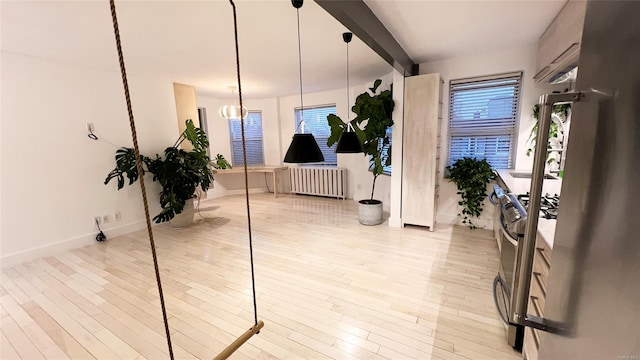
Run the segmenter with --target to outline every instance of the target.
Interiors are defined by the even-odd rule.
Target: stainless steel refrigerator
[[[545,309],[545,319],[516,317],[516,321],[535,327],[546,327],[547,331],[541,332],[539,359],[613,359],[640,360],[640,1],[588,1],[576,85],[576,94],[554,97],[562,102],[572,96],[579,100],[572,105],[572,122],[568,145]],[[534,178],[541,182],[540,156],[544,151],[540,150],[534,164]]]

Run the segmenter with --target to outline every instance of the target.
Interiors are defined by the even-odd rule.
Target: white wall
[[[395,106],[393,114],[394,123],[393,132],[392,161],[392,172],[389,189],[390,189],[390,209],[389,226],[396,227],[402,227],[401,211],[402,203],[402,179],[403,157],[403,141],[404,101],[404,82],[405,78],[403,74],[394,69],[392,74],[394,87],[393,92],[393,98],[395,102]]]
[[[108,237],[142,227],[144,217],[139,184],[117,191],[115,181],[106,186],[102,183],[113,166],[116,147],[132,145],[128,118],[119,72],[84,68],[2,51],[2,132],[2,223],[0,249],[4,266],[95,241],[96,228],[92,216],[121,212],[123,220],[103,226]],[[172,81],[143,78],[130,75],[129,82],[141,153],[151,155],[174,143],[178,134]],[[148,190],[152,216],[158,212],[158,184],[152,184],[149,177]],[[100,140],[94,141],[87,138],[87,122],[93,123]]]
[[[281,165],[280,148],[279,115],[277,98],[256,100],[252,99],[243,99],[243,105],[250,111],[262,111],[263,140],[263,148],[266,165]],[[221,118],[218,112],[220,107],[224,105],[232,104],[234,99],[217,99],[204,96],[197,96],[198,107],[206,108],[207,116],[208,137],[210,142],[211,157],[214,158],[218,153],[223,155],[231,164],[232,161],[229,125],[228,120]],[[244,174],[226,174],[224,175],[215,175],[214,186],[207,193],[207,198],[216,198],[236,194],[244,194]],[[249,174],[249,185],[251,192],[264,192],[268,189],[273,190],[272,178],[263,174]],[[279,189],[285,189],[288,185],[282,178],[283,183],[277,185]]]
[[[97,232],[93,217],[121,212],[122,220],[101,226],[109,238],[145,227],[140,189],[137,183],[118,192],[113,181],[106,187],[103,183],[106,175],[114,166],[114,156],[116,148],[132,145],[129,124],[119,72],[73,66],[63,63],[2,51],[2,106],[1,159],[2,213],[0,251],[2,266],[9,266],[41,256],[93,243]],[[129,74],[129,82],[141,153],[152,156],[173,143],[178,135],[172,79],[155,79]],[[285,97],[244,101],[247,109],[263,111],[263,122],[265,161],[267,165],[280,165],[294,132],[294,108],[299,107],[299,95]],[[218,108],[231,99],[215,99],[198,96],[198,106],[207,108],[209,134],[212,155],[219,153],[231,159],[228,122],[218,116]],[[361,154],[339,154],[338,165],[348,169],[348,198],[360,199],[369,197],[372,178],[366,158]],[[305,105],[336,104],[338,116],[347,119],[346,89],[304,95]],[[208,195],[216,197],[243,192],[243,177],[239,175],[218,176]],[[388,212],[391,195],[391,176],[381,175],[376,185],[375,197],[383,201]],[[159,186],[146,177],[151,215],[159,213],[158,197]],[[270,178],[256,173],[250,179],[251,191],[264,191],[273,187]],[[87,126],[89,122],[94,124],[99,141],[87,139]],[[350,102],[372,84],[350,88]],[[394,77],[390,74],[382,78],[386,89]],[[287,190],[288,183],[277,185]]]
[[[248,110],[262,111],[263,121],[263,139],[266,165],[281,165],[295,130],[294,109],[300,107],[300,95],[294,95],[258,100],[243,100]],[[212,157],[219,153],[230,159],[231,153],[228,122],[218,115],[219,106],[231,103],[234,99],[216,99],[203,96],[198,96],[198,106],[207,109],[209,136]],[[370,197],[373,177],[368,170],[368,162],[364,154],[338,154],[338,166],[348,170],[347,198],[357,200]],[[367,90],[374,82],[349,88],[349,100],[351,104],[347,105],[347,89],[342,89],[304,94],[304,106],[330,105],[335,104],[337,115],[344,120],[354,118],[354,114],[347,116],[348,109],[352,106],[356,96]],[[216,175],[214,186],[208,193],[207,197],[214,198],[244,192],[244,178],[242,174]],[[389,211],[391,180],[390,176],[382,175],[378,177],[374,197],[383,201],[385,210]],[[251,174],[248,182],[251,192],[265,191],[273,188],[271,176],[265,178],[263,174]],[[379,89],[388,89],[393,78],[391,73],[382,77],[383,83]],[[281,191],[288,191],[289,183],[284,181],[277,186]],[[287,166],[298,166],[292,163]]]
[[[518,140],[515,162],[515,169],[530,169],[532,165],[532,158],[526,156],[527,140],[534,121],[532,114],[533,105],[538,102],[539,95],[551,91],[552,87],[542,87],[536,86],[532,78],[535,74],[535,65],[537,49],[537,45],[533,44],[529,46],[433,62],[420,64],[420,74],[440,73],[444,81],[443,102],[443,122],[441,126],[442,139],[447,139],[448,117],[449,80],[517,71],[523,71],[523,77],[518,134]],[[456,223],[460,224],[460,220],[457,216],[460,210],[457,204],[458,198],[455,185],[445,179],[441,178],[440,196],[438,206],[437,222],[451,224]],[[487,201],[484,206],[485,210],[477,223],[481,226],[492,227],[493,206]],[[441,173],[442,175],[448,155],[445,140],[445,147],[441,151]]]
[[[295,109],[300,107],[300,95],[292,95],[278,98],[280,113],[280,140],[282,145],[281,149],[280,158],[283,159],[295,133]],[[347,90],[343,88],[335,90],[313,93],[305,93],[303,97],[304,106],[336,105],[336,115],[345,121],[347,112]],[[347,177],[348,181],[347,190],[347,198],[353,198],[353,188],[354,173],[352,167],[354,163],[349,159],[358,157],[362,154],[350,154],[344,155],[338,154],[338,166],[347,168]],[[299,166],[295,164],[286,164],[292,167]],[[353,100],[353,94],[349,96]]]
[[[348,198],[358,200],[370,197],[373,177],[369,171],[367,158],[362,154],[338,154],[338,166],[347,169],[348,173]],[[350,87],[349,100],[351,104],[347,105],[347,94],[346,89],[341,89],[316,93],[304,94],[304,106],[335,104],[337,115],[345,121],[355,118],[354,113],[346,114],[355,101],[356,96],[366,91],[372,86],[373,82],[363,85]],[[299,95],[279,98],[281,140],[282,146],[281,158],[283,158],[295,132],[294,109],[300,106],[300,100]],[[390,201],[390,175],[380,175],[377,180],[374,197],[383,201],[384,209],[388,212]],[[383,82],[379,89],[388,89],[393,76],[389,74],[382,77]]]

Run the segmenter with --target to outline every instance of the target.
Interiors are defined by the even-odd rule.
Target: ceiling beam
[[[319,5],[351,31],[387,62],[400,72],[406,76],[418,74],[418,64],[415,64],[401,46],[376,16],[364,2],[363,0],[344,0],[340,1],[332,0],[314,0]]]

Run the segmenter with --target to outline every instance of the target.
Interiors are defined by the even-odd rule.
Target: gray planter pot
[[[364,225],[380,225],[383,221],[383,205],[381,201],[377,200],[372,200],[368,199],[366,200],[360,200],[359,203],[358,213],[359,215],[359,222]]]
[[[184,228],[188,227],[193,224],[194,216],[195,213],[194,208],[193,199],[188,199],[185,203],[184,209],[183,209],[182,213],[178,214],[170,221],[171,225],[175,228]]]

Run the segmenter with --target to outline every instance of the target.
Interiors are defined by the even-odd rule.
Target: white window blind
[[[205,133],[206,134],[208,139],[212,139],[209,135],[206,108],[202,107],[198,107],[198,121],[200,129],[202,129]],[[211,157],[211,150],[209,145],[206,150],[207,156]]]
[[[391,146],[392,142],[392,129],[391,127],[386,130],[386,133],[389,138],[389,144],[382,149],[382,157],[383,161],[385,160],[388,155],[388,151]],[[383,174],[387,175],[391,175],[392,167],[391,163],[389,166],[383,166]],[[379,146],[383,145],[382,144],[382,138],[379,142]],[[372,169],[373,163],[372,161],[370,165],[370,170]]]
[[[496,169],[507,169],[513,167],[513,160],[517,131],[517,124],[521,86],[522,72],[455,80],[450,81],[449,124],[449,154],[448,165],[453,164],[457,159],[465,157],[475,157],[479,159],[485,159]]]
[[[245,120],[245,139],[247,155],[247,165],[264,165],[262,119],[261,111],[249,111]],[[232,152],[232,165],[237,166],[244,165],[242,144],[241,123],[240,119],[229,119],[230,136]]]
[[[299,107],[295,109],[295,125],[297,129],[302,119],[302,115],[304,112],[304,119],[305,125],[304,132],[313,134],[323,155],[325,160],[322,164],[331,165],[337,165],[337,155],[335,152],[336,143],[331,147],[327,147],[327,141],[331,133],[331,130],[326,117],[330,114],[336,114],[336,109],[335,105],[324,105],[326,106],[305,107],[303,112]]]

